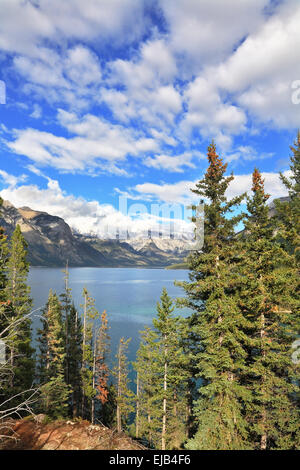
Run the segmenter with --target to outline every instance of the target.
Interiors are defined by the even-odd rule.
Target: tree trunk
[[[122,430],[121,413],[120,407],[119,400],[121,396],[121,346],[119,346],[118,368],[118,390],[117,394],[118,398],[117,403],[117,429],[120,434]]]
[[[162,450],[166,450],[166,422],[167,402],[167,395],[166,397],[167,389],[167,349],[165,346],[164,356],[165,354],[164,374],[164,388],[163,409],[163,414],[162,433],[162,437],[161,446]],[[166,342],[166,338],[165,336],[165,340]]]
[[[263,433],[261,437],[260,448],[262,450],[266,450],[267,446],[267,442],[266,421],[266,410],[265,405],[264,403],[264,408],[262,414],[262,421]],[[264,346],[265,326],[265,318],[264,313],[261,313],[261,329],[260,333],[262,349],[262,355],[264,359],[266,355],[266,354]],[[262,379],[262,395],[264,396],[265,391],[264,388],[264,376]]]
[[[136,408],[136,439],[140,438],[139,437],[139,374],[137,371],[137,386],[136,393],[137,397]]]
[[[87,305],[87,295],[85,292],[84,303],[84,315],[83,334],[83,341],[82,360],[82,369],[84,369],[85,363],[85,355],[86,335],[86,325]],[[83,387],[82,394],[82,411],[81,409],[82,418],[84,418],[84,412],[85,396],[84,389]]]
[[[96,341],[94,338],[94,342],[93,359],[93,372],[92,385],[94,391],[95,389],[95,385],[96,379],[95,381],[96,369]],[[93,425],[95,422],[95,398],[93,395],[92,402],[91,419]]]

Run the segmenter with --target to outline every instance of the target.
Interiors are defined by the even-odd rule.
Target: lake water
[[[174,286],[174,280],[181,281],[188,279],[188,271],[182,270],[148,269],[138,268],[70,268],[70,285],[75,304],[78,308],[82,302],[82,291],[85,286],[96,301],[96,308],[100,311],[106,310],[109,318],[112,356],[116,354],[117,345],[120,337],[132,338],[129,348],[129,361],[134,360],[136,351],[139,345],[139,331],[143,329],[145,325],[150,326],[156,313],[156,304],[160,297],[162,288],[166,287],[170,296],[174,299],[183,295],[183,289]],[[59,295],[63,290],[64,283],[62,270],[53,268],[30,268],[29,281],[35,309],[43,308],[47,300],[50,287]],[[181,309],[176,309],[175,314],[186,316],[189,311]],[[39,322],[38,315],[34,317],[34,329],[38,328]]]

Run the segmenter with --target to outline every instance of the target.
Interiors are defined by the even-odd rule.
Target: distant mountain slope
[[[142,247],[136,248],[131,244],[131,240],[126,241],[124,240],[103,240],[93,237],[76,236],[80,239],[84,241],[104,255],[107,259],[107,263],[112,266],[119,266],[160,267],[164,267],[182,260],[187,253],[183,252],[178,253],[176,244],[174,240],[164,240],[168,243],[165,251],[159,248],[159,239],[151,239],[141,240]]]
[[[10,236],[16,225],[20,225],[21,230],[28,244],[28,254],[31,265],[36,266],[47,266],[52,267],[65,265],[68,259],[70,266],[94,266],[105,265],[105,257],[100,253],[87,244],[79,241],[74,237],[70,228],[60,217],[52,216],[44,212],[34,211],[26,207],[17,209],[7,201],[4,201],[0,217],[0,223],[5,229]]]
[[[163,267],[181,261],[184,256],[183,250],[178,248],[177,240],[157,240],[157,244],[151,239],[143,240],[137,249],[124,241],[112,240],[101,240],[95,237],[74,234],[69,226],[62,218],[50,215],[44,212],[35,211],[27,207],[17,209],[9,201],[4,201],[0,216],[0,222],[10,237],[16,225],[20,225],[21,230],[28,244],[29,261],[32,266],[40,266],[58,267],[66,265],[67,260],[70,266],[81,267],[128,267],[132,266],[157,267]]]

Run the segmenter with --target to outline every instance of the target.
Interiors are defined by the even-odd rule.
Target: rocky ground
[[[11,429],[8,433],[9,437],[5,438],[0,441],[0,449],[3,450],[144,450],[144,447],[123,433],[119,433],[103,426],[93,425],[86,421],[58,421],[45,424],[39,422],[39,419],[23,419],[9,422]]]

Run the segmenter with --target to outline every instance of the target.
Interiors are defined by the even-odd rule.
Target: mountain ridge
[[[181,261],[186,254],[176,241],[169,239],[156,244],[153,239],[142,240],[138,250],[130,240],[105,240],[87,235],[75,234],[67,223],[60,217],[51,215],[45,212],[34,210],[26,206],[19,208],[14,207],[9,201],[3,201],[0,216],[0,223],[10,237],[17,224],[20,226],[22,233],[28,244],[28,260],[32,266],[58,267],[65,266],[67,262],[72,267],[165,267]]]

